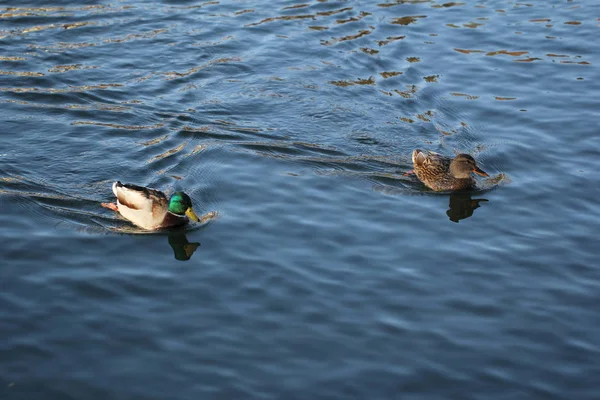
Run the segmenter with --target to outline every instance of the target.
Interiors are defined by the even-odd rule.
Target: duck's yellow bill
[[[186,211],[185,213],[187,217],[188,217],[195,222],[199,222],[199,218],[198,217],[195,213],[191,207],[189,207]]]

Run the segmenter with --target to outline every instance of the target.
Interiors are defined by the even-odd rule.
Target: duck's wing
[[[438,153],[430,151],[424,151],[417,149],[413,153],[412,160],[415,167],[423,167],[427,168],[431,166],[434,166],[445,163],[445,157]]]
[[[434,168],[439,169],[444,171],[448,170],[449,166],[451,162],[451,159],[441,154],[429,151],[424,162],[429,168]]]
[[[165,195],[165,194],[157,190],[152,189],[131,184],[123,184],[117,181],[113,185],[113,191],[118,200],[118,203],[133,210],[145,210],[152,212],[157,207],[168,207],[168,200]]]
[[[421,168],[426,167],[430,164],[431,160],[430,159],[433,154],[433,156],[437,155],[437,153],[433,153],[429,151],[424,151],[419,149],[415,149],[413,152],[412,157],[413,165],[417,168]]]
[[[412,157],[413,165],[416,167],[421,167],[425,163],[427,156],[421,151],[417,149],[413,153]]]
[[[145,229],[155,229],[159,227],[163,224],[165,217],[168,213],[168,200],[164,193],[156,190],[134,185],[115,182],[113,185],[113,191],[117,198],[117,209],[121,215],[135,224]]]

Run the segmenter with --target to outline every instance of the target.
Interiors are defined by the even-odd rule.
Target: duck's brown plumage
[[[476,182],[470,173],[475,173],[484,176],[489,175],[478,167],[473,157],[467,154],[459,154],[453,159],[441,155],[433,152],[427,152],[417,149],[412,152],[412,159],[414,167],[414,171],[419,179],[428,187],[436,191],[455,191],[471,189],[475,187]]]

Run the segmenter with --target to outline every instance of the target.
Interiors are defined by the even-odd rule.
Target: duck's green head
[[[175,192],[171,197],[169,203],[168,211],[174,214],[183,216],[185,215],[195,222],[199,222],[199,219],[193,210],[191,202],[191,198],[186,194],[182,192]]]

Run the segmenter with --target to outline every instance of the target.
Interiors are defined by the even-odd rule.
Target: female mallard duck
[[[489,175],[478,167],[473,157],[467,154],[459,154],[453,159],[445,157],[437,153],[431,152],[426,153],[416,148],[412,154],[412,159],[414,166],[414,171],[419,179],[428,187],[436,191],[455,191],[475,188],[476,180],[470,175],[473,173],[483,176]]]
[[[165,194],[159,191],[152,189],[130,184],[123,184],[118,181],[113,184],[112,189],[117,198],[117,203],[102,203],[102,206],[118,212],[125,218],[143,229],[153,230],[172,227],[186,224],[190,219],[198,223],[199,219],[193,211],[190,197],[186,194],[182,192],[175,192],[168,200]]]

